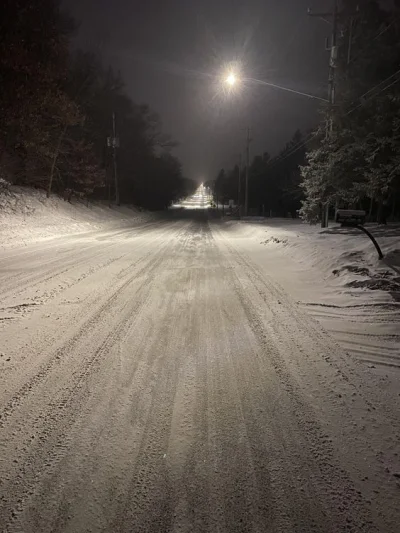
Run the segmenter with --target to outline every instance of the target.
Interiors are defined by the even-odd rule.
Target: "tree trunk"
[[[393,199],[392,208],[391,212],[390,219],[392,222],[395,220],[396,208],[396,200],[394,196]]]
[[[114,177],[115,193],[115,197],[116,205],[119,206],[120,206],[120,201],[119,186],[118,182],[117,167],[116,156],[115,147],[114,150],[113,160],[114,170]]]
[[[107,176],[108,184],[108,205],[110,209],[111,207],[111,178],[108,171],[108,173],[105,175]]]
[[[383,201],[381,198],[378,202],[377,218],[376,219],[378,224],[385,224],[386,222],[384,219],[383,205]]]
[[[67,125],[65,125],[61,133],[60,134],[57,144],[56,150],[53,159],[51,167],[49,179],[48,184],[47,193],[46,195],[49,199],[51,192],[55,167],[59,153],[62,141],[67,129]]]
[[[372,215],[373,203],[374,201],[373,194],[370,199],[370,203],[368,217],[368,221],[371,222],[372,220]]]
[[[329,204],[328,202],[322,206],[321,223],[321,228],[327,228],[329,224]]]

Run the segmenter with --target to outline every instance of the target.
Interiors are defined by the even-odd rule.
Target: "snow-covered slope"
[[[245,249],[251,258],[276,280],[296,299],[306,312],[313,315],[347,351],[363,362],[380,372],[388,372],[391,367],[397,374],[400,369],[400,225],[378,226],[368,226],[379,242],[385,257],[381,262],[373,245],[367,236],[355,229],[347,229],[334,225],[325,230],[304,224],[297,220],[271,219],[273,220],[230,222],[224,225],[230,228],[229,235],[232,242]]]
[[[377,252],[368,237],[355,228],[343,228],[335,224],[325,230],[304,224],[297,220],[279,219],[268,220],[236,222],[231,223],[232,228],[240,227],[239,233],[241,237],[256,241],[266,249],[268,257],[271,255],[283,258],[287,261],[287,268],[294,269],[299,272],[312,270],[314,274],[323,279],[326,285],[334,288],[351,299],[368,294],[361,289],[384,291],[391,294],[391,299],[400,298],[400,224],[387,226],[369,225],[368,227],[379,243],[385,256],[383,260],[379,260]]]
[[[106,205],[98,203],[86,205],[82,202],[75,200],[71,204],[55,195],[47,199],[44,191],[11,186],[0,191],[0,244],[2,248],[35,242],[57,236],[92,231],[98,229],[104,229],[111,228],[125,224],[137,224],[145,222],[151,219],[152,215],[132,207],[123,206],[110,208]]]

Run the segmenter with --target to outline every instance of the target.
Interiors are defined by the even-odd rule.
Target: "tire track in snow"
[[[54,361],[61,358],[66,351],[70,352],[75,348],[83,336],[90,334],[90,329],[95,327],[101,316],[108,312],[110,306],[114,304],[120,293],[128,289],[134,278],[146,272],[146,277],[138,292],[134,295],[136,302],[118,323],[113,331],[109,333],[98,349],[89,356],[85,358],[78,371],[74,371],[72,383],[63,387],[55,399],[45,406],[44,412],[38,415],[31,429],[42,448],[25,457],[22,465],[18,459],[18,471],[14,477],[17,481],[18,492],[21,496],[21,486],[28,497],[33,489],[37,484],[39,479],[54,468],[56,463],[61,457],[60,451],[68,447],[68,428],[79,410],[85,394],[84,385],[89,376],[93,377],[100,359],[104,357],[113,345],[124,338],[125,330],[133,326],[135,317],[146,304],[148,299],[152,280],[156,274],[156,270],[162,262],[163,257],[154,257],[152,261],[125,281],[113,295],[64,347],[56,353]],[[54,369],[48,366],[26,387],[16,396],[15,401],[2,412],[2,425],[4,428],[5,418],[9,418],[24,396],[43,381],[47,373]],[[20,497],[19,505],[9,512],[12,521],[17,520],[24,506],[24,499]],[[3,511],[0,507],[0,515],[5,516]],[[38,426],[43,428],[40,433]],[[24,444],[28,445],[29,441]]]
[[[395,526],[379,527],[382,523],[349,476],[347,465],[331,441],[332,429],[325,421],[324,405],[332,400],[336,382],[350,389],[353,366],[341,366],[339,348],[318,330],[317,324],[303,315],[280,288],[237,251],[222,242],[218,231],[214,238],[206,220],[174,233],[132,270],[129,264],[113,276],[119,288],[140,271],[140,277],[122,289],[102,314],[97,311],[114,296],[103,287],[86,304],[94,322],[78,322],[79,331],[60,346],[39,357],[62,355],[41,381],[28,392],[6,421],[9,459],[17,457],[18,464],[5,463],[4,499],[0,501],[0,517],[5,512],[6,533],[33,531],[44,533],[112,532],[251,533],[319,533],[396,531]],[[326,385],[316,384],[326,365],[335,381]],[[340,437],[347,411],[342,411],[332,431]],[[336,367],[323,358],[332,351]],[[29,442],[31,426],[37,433],[33,445]],[[341,401],[336,398],[331,409],[337,414]],[[317,376],[307,382],[307,372]]]
[[[54,260],[48,261],[45,265],[39,264],[39,273],[24,274],[24,272],[9,276],[5,276],[2,285],[1,302],[5,302],[12,296],[12,303],[19,296],[23,297],[26,292],[30,295],[23,300],[33,300],[34,305],[42,305],[88,277],[129,255],[129,252],[96,263],[98,259],[103,259],[105,255],[118,248],[120,241],[101,246],[82,243],[82,253],[76,254],[75,249],[62,248],[63,257],[58,257]],[[171,225],[166,224],[155,238],[161,241],[171,229]],[[133,235],[133,242],[140,239],[144,234]],[[141,242],[135,249],[139,250],[145,246],[147,242]],[[71,260],[65,260],[65,255],[73,253]],[[41,294],[35,294],[33,290],[38,287],[36,293],[43,287]],[[49,289],[49,282],[53,282],[54,287]],[[24,261],[29,262],[30,257],[25,257]],[[7,265],[6,261],[1,262],[0,257],[0,264]],[[67,281],[65,278],[64,274],[68,274]],[[32,253],[40,254],[40,250]],[[71,280],[71,274],[76,276]],[[10,261],[13,266],[12,257]],[[85,268],[82,273],[82,266]]]
[[[93,329],[106,313],[118,296],[126,290],[129,285],[141,276],[149,273],[149,267],[152,271],[152,265],[158,257],[158,262],[162,261],[162,256],[163,252],[169,245],[168,241],[163,243],[156,253],[150,251],[121,270],[118,275],[118,284],[111,294],[108,294],[104,302],[98,307],[97,297],[94,310],[88,317],[86,315],[83,322],[70,338],[61,340],[61,346],[57,349],[52,351],[47,361],[36,369],[34,375],[26,381],[24,376],[21,377],[25,380],[20,389],[14,392],[12,397],[5,403],[3,408],[0,412],[0,429],[4,424],[6,419],[12,411],[26,395],[30,394],[33,388],[44,380],[52,368],[63,363],[63,355],[68,355],[68,353],[79,340],[88,336],[88,332]],[[46,344],[57,344],[56,339],[51,339]],[[179,229],[177,235],[178,235],[186,230]],[[134,270],[144,263],[139,271]],[[40,359],[42,352],[39,352],[37,359]],[[48,350],[44,350],[43,354],[47,354]]]
[[[371,420],[367,424],[356,409],[357,421],[349,424],[348,438],[358,438],[359,458],[368,453],[371,462],[378,463],[378,468],[375,472],[374,488],[379,486],[387,488],[387,497],[383,498],[365,519],[357,518],[357,512],[361,518],[363,509],[368,509],[366,502],[377,497],[377,491],[367,490],[362,498],[361,493],[341,467],[326,432],[317,426],[313,427],[313,415],[306,397],[300,391],[297,380],[292,379],[297,375],[306,381],[308,376],[304,372],[304,363],[299,368],[299,354],[311,363],[308,373],[314,379],[319,375],[321,381],[329,393],[333,407],[345,424],[352,416],[352,400],[363,407],[365,416],[374,411],[381,402],[373,397],[377,395],[363,393],[366,383],[358,374],[356,366],[352,366],[350,361],[344,359],[342,350],[316,322],[301,311],[287,296],[283,290],[257,267],[241,254],[219,232],[219,235],[236,262],[243,267],[238,271],[236,284],[243,300],[243,306],[248,309],[250,325],[255,329],[262,344],[268,343],[270,338],[278,340],[279,352],[272,352],[274,365],[283,382],[287,383],[287,390],[293,398],[293,406],[297,403],[300,420],[302,412],[306,415],[305,424],[308,436],[313,436],[311,444],[325,479],[333,479],[330,483],[332,496],[338,508],[353,515],[356,509],[355,517],[350,516],[351,524],[364,523],[365,531],[374,531],[384,527],[389,531],[395,531],[395,487],[393,481],[388,481],[388,476],[383,467],[379,471],[379,463],[383,459],[376,460],[380,455],[379,449],[372,453],[367,449],[365,429],[368,428],[372,438],[378,434],[386,437],[389,451],[396,438],[392,425],[399,426],[395,408],[391,414],[391,402],[382,402],[385,407],[384,417],[388,415],[391,421],[383,420],[381,430],[377,429],[378,419],[370,415]],[[397,463],[396,456],[391,453],[386,459],[388,465]],[[344,490],[343,499],[338,502],[337,487],[342,485]],[[388,507],[389,501],[393,511],[383,518],[381,510]],[[255,307],[254,303],[257,299],[257,294],[266,307]],[[268,309],[269,315],[267,330],[265,326],[264,309]],[[326,363],[324,374],[318,362],[319,358]],[[348,405],[341,399],[347,393]],[[371,522],[376,522],[380,526],[373,526]],[[357,443],[351,439],[353,447]],[[252,290],[254,295],[250,302]],[[360,479],[364,476],[359,472]],[[369,467],[368,474],[372,474]]]
[[[36,389],[44,383],[49,373],[58,371],[57,366],[62,364],[64,356],[77,350],[87,337],[91,339],[99,323],[107,323],[106,316],[116,304],[119,297],[124,295],[135,280],[144,277],[137,291],[132,296],[119,310],[118,316],[122,315],[115,327],[106,337],[97,349],[78,362],[78,366],[70,375],[71,381],[65,384],[53,395],[48,403],[43,400],[42,404],[30,425],[30,433],[35,434],[35,447],[29,438],[19,446],[23,453],[15,459],[13,482],[16,500],[19,494],[18,503],[10,508],[9,502],[12,498],[12,490],[8,490],[7,502],[4,509],[0,504],[0,516],[9,515],[9,522],[5,531],[19,531],[18,519],[23,512],[26,501],[35,494],[35,487],[40,487],[39,479],[48,478],[69,447],[69,429],[78,415],[88,393],[85,389],[85,384],[88,379],[93,379],[105,357],[115,343],[123,341],[129,331],[133,329],[136,321],[148,301],[154,279],[160,266],[164,263],[164,249],[169,245],[168,241],[158,248],[156,253],[149,253],[119,273],[122,283],[113,293],[62,347],[55,351],[51,360],[33,379],[23,387],[3,412],[0,420],[6,430],[7,421],[21,405],[25,397],[34,393]],[[21,421],[20,428],[13,426],[13,434],[26,429]],[[174,236],[179,239],[180,235],[185,233],[187,229],[180,229]],[[27,455],[25,451],[30,448],[32,452]],[[21,489],[26,496],[21,498]],[[138,271],[136,268],[144,263]]]
[[[102,305],[91,314],[68,341],[64,343],[59,349],[55,350],[50,358],[31,379],[24,384],[5,405],[0,412],[0,428],[4,427],[5,421],[12,413],[26,395],[32,392],[33,388],[42,382],[50,371],[58,364],[63,362],[63,356],[72,350],[81,339],[89,335],[91,330],[94,329],[116,300],[129,286],[133,282],[139,277],[146,274],[150,277],[155,268],[161,263],[162,259],[162,251],[161,249],[155,258],[153,252],[148,252],[145,256],[132,263],[129,267],[125,268],[122,274],[122,278],[123,282],[118,286]],[[139,271],[131,270],[137,267],[142,263],[145,263]],[[128,275],[127,279],[124,279],[127,273]],[[149,263],[145,262],[150,259]]]

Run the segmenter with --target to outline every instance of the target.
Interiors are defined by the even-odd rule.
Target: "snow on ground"
[[[353,228],[342,228],[335,224],[324,230],[304,224],[297,220],[279,219],[234,221],[228,222],[231,238],[245,247],[250,257],[283,286],[300,305],[320,322],[348,352],[377,372],[390,375],[396,380],[400,371],[400,225],[379,226],[375,225],[368,226],[380,245],[385,256],[384,260],[380,261],[373,245],[366,235]]]
[[[205,209],[210,207],[211,203],[211,197],[202,185],[196,192],[195,194],[187,198],[182,199],[180,202],[175,203],[172,207],[176,209],[191,209],[189,210],[198,209]]]
[[[154,218],[150,213],[142,212],[135,208],[124,206],[109,208],[106,204],[94,203],[86,204],[77,200],[70,203],[55,195],[47,199],[44,191],[34,189],[12,186],[0,192],[0,248],[6,248],[16,246],[25,245],[58,236],[88,232],[100,229],[111,229],[123,225],[144,223]]]
[[[304,224],[297,220],[279,219],[254,218],[238,221],[225,220],[224,233],[246,250],[250,257],[277,281],[306,311],[314,316],[336,339],[347,351],[379,372],[392,370],[400,372],[400,225],[374,226],[369,227],[382,247],[385,259],[380,261],[373,245],[367,237],[356,229],[344,228],[334,225],[324,230]],[[47,199],[43,191],[11,186],[0,194],[0,249],[30,244],[65,235],[90,232],[140,224],[154,219],[154,215],[128,207],[111,208],[100,204],[69,203],[56,196]],[[208,206],[208,197],[202,192],[183,204],[188,208]]]
[[[122,229],[102,231],[104,220],[95,216],[89,222],[83,207],[79,223],[102,229],[1,253],[0,370],[1,451],[0,520],[4,531],[36,531],[58,533],[97,531],[129,532],[194,531],[229,533],[248,531],[352,533],[398,533],[400,476],[399,423],[399,311],[395,285],[380,284],[378,291],[353,282],[371,279],[396,281],[374,257],[365,236],[330,228],[324,232],[289,221],[225,222],[201,209],[172,211],[151,224],[132,229],[122,214],[106,222]],[[29,219],[29,229],[46,220],[70,230],[71,217],[59,200],[56,206],[40,207]],[[380,230],[384,250],[398,258],[396,227]],[[6,217],[16,236],[19,208]],[[312,313],[347,350],[343,350],[307,312]]]

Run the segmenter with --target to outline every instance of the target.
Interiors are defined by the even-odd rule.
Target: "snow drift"
[[[140,224],[152,219],[153,215],[133,207],[123,206],[110,208],[108,205],[99,203],[86,203],[77,199],[70,203],[57,196],[46,198],[45,192],[41,190],[12,186],[1,180],[0,189],[0,246],[4,248],[12,246],[24,245],[53,237],[102,229],[111,229],[126,224]]]

